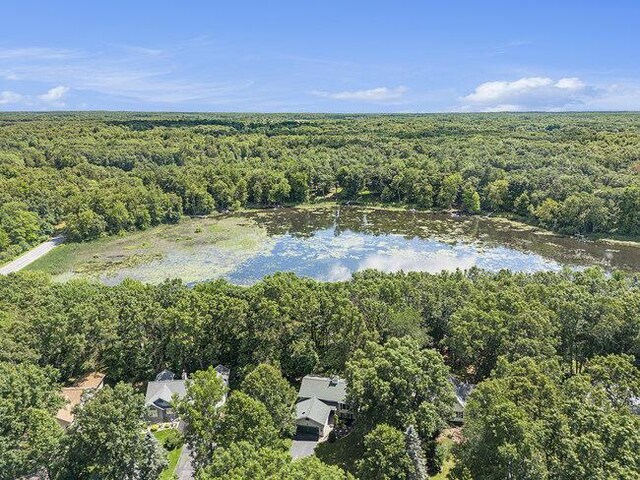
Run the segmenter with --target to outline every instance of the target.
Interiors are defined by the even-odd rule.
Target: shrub
[[[181,434],[175,430],[170,430],[167,435],[162,441],[162,445],[165,450],[170,451],[174,450],[182,446],[184,441]]]

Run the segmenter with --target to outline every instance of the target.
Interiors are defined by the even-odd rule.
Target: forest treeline
[[[637,237],[640,233],[640,116],[636,114],[494,114],[377,116],[316,115],[80,113],[6,114],[0,115],[0,260],[10,258],[49,235],[56,226],[63,226],[69,240],[81,240],[178,221],[182,215],[202,215],[238,207],[296,204],[328,198],[340,201],[396,204],[425,209],[459,209],[468,213],[491,212],[508,214],[565,234],[611,234]]]
[[[466,381],[481,382],[495,368],[499,357],[515,360],[522,357],[559,358],[566,372],[577,373],[591,356],[614,354],[640,355],[640,288],[636,278],[616,273],[611,277],[594,268],[579,272],[522,274],[505,271],[494,273],[476,270],[431,274],[419,272],[389,274],[371,270],[355,273],[351,282],[323,283],[281,272],[249,287],[235,286],[223,280],[204,283],[189,288],[176,279],[155,286],[128,280],[113,288],[85,281],[53,282],[46,274],[30,273],[0,277],[0,361],[31,361],[56,368],[63,382],[97,368],[105,369],[112,381],[147,380],[162,368],[193,371],[221,363],[240,373],[246,366],[264,362],[279,364],[285,377],[293,380],[310,373],[340,373],[351,354],[369,341],[384,343],[388,338],[410,336],[424,346],[440,350],[455,374]]]
[[[220,382],[212,366],[221,363],[232,369],[231,398],[221,417],[213,415],[204,422],[192,420],[191,445],[202,449],[197,457],[204,478],[224,478],[227,470],[283,468],[274,478],[308,478],[297,471],[306,466],[320,478],[346,478],[345,474],[317,462],[312,465],[292,464],[281,440],[290,427],[292,400],[273,400],[276,390],[285,398],[294,398],[290,384],[310,373],[339,374],[347,377],[351,405],[358,413],[357,427],[365,444],[352,446],[351,470],[364,480],[415,478],[405,448],[405,428],[414,426],[415,447],[425,454],[428,472],[438,472],[443,459],[436,440],[449,418],[452,394],[449,375],[478,384],[465,411],[464,441],[455,449],[455,479],[533,478],[537,479],[636,478],[639,471],[640,417],[631,413],[631,399],[640,397],[640,377],[636,363],[640,350],[640,285],[634,276],[591,269],[580,271],[525,273],[500,272],[384,273],[372,270],[355,273],[351,282],[325,283],[281,272],[246,288],[220,280],[189,287],[174,279],[155,286],[127,280],[114,288],[81,280],[58,284],[40,272],[0,276],[0,372],[0,418],[3,422],[0,471],[19,472],[55,463],[58,441],[70,459],[65,471],[94,462],[95,440],[82,434],[83,429],[105,430],[104,413],[128,404],[135,425],[141,424],[142,399],[123,383],[97,398],[94,409],[85,408],[77,427],[62,441],[52,418],[60,403],[55,394],[57,386],[94,369],[104,372],[112,385],[120,381],[136,384],[152,379],[162,368],[193,373],[205,382],[182,407],[185,415],[200,418],[198,395],[209,395],[206,378]],[[265,405],[272,405],[277,422],[272,424]],[[144,453],[144,442],[140,437],[141,458],[155,458]],[[332,457],[325,454],[320,459],[332,465]],[[140,431],[129,426],[120,433]],[[81,478],[71,474],[51,478]],[[26,448],[23,438],[35,439]],[[102,468],[116,467],[105,460]],[[210,451],[215,443],[225,447]],[[358,442],[356,433],[347,442]]]

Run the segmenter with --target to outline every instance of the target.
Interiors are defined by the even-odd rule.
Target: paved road
[[[35,247],[11,262],[1,267],[0,268],[0,275],[4,275],[18,271],[46,254],[64,241],[63,236],[57,236]]]
[[[315,447],[318,443],[318,437],[313,435],[307,435],[297,434],[292,441],[290,452],[293,459],[301,458],[306,457],[313,455]]]
[[[190,451],[187,445],[184,445],[180,456],[175,469],[174,473],[179,480],[192,480],[194,477],[194,470],[192,464],[191,458]]]

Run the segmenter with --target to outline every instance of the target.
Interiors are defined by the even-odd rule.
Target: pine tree
[[[427,480],[428,478],[426,463],[423,452],[420,439],[413,425],[409,425],[405,433],[406,435],[406,445],[407,453],[412,463],[413,467],[410,474],[409,480]]]

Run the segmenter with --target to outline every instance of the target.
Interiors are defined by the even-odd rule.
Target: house
[[[104,381],[105,375],[97,372],[91,372],[79,378],[73,383],[71,387],[66,387],[61,389],[61,394],[65,401],[65,405],[56,413],[56,419],[61,427],[65,429],[69,427],[74,422],[74,408],[86,402],[94,394],[104,386]]]
[[[464,413],[467,401],[469,395],[475,387],[473,384],[461,382],[461,381],[452,377],[450,380],[454,387],[455,398],[453,404],[454,415],[452,419],[453,422],[460,424],[464,423]]]
[[[187,373],[183,371],[181,379],[175,379],[175,374],[168,370],[164,370],[157,374],[154,381],[148,381],[145,399],[145,405],[147,409],[147,418],[149,422],[156,423],[172,422],[177,419],[172,403],[174,398],[182,399],[186,394],[186,387]],[[215,369],[228,388],[230,370],[222,365],[218,365]],[[219,402],[218,406],[222,406],[226,400],[226,392],[224,398]]]
[[[315,435],[321,438],[327,436],[333,427],[335,415],[351,417],[351,413],[346,406],[346,381],[337,377],[333,378],[307,375],[302,380],[298,395],[298,401],[296,405],[296,418],[297,432]]]
[[[296,404],[296,424],[298,433],[307,433],[316,435],[320,438],[327,436],[331,430],[334,418],[335,409],[315,397],[309,399],[303,400]]]
[[[220,375],[224,382],[227,388],[229,384],[230,370],[229,368],[222,365],[219,365],[215,367],[215,371]],[[225,393],[225,397],[226,399],[226,395]]]

